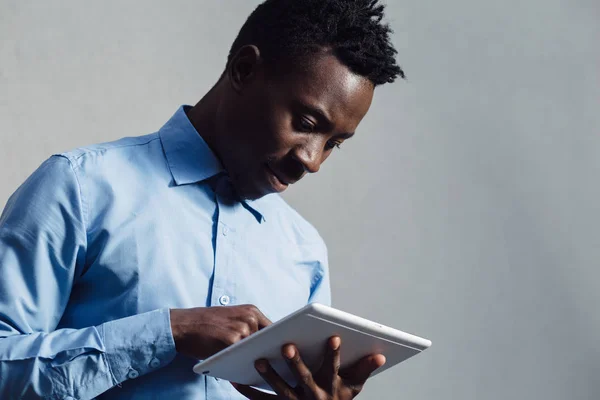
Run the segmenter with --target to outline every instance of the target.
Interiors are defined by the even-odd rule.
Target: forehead
[[[298,101],[315,107],[322,108],[330,117],[337,130],[348,132],[353,132],[368,110],[372,100],[374,89],[373,84],[366,78],[354,73],[331,53],[319,53],[310,57],[309,61],[300,66],[293,66],[290,73],[277,79],[283,87],[280,94],[286,96],[288,101]]]

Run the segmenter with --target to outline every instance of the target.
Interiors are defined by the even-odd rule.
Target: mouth
[[[267,177],[271,186],[275,192],[281,193],[290,185],[278,174],[267,164],[265,167],[267,173]]]

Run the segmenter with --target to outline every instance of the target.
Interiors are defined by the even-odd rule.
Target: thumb
[[[386,361],[385,355],[379,354],[375,354],[364,357],[355,364],[344,371],[340,371],[339,375],[347,382],[354,385],[362,385],[374,371],[384,365]]]

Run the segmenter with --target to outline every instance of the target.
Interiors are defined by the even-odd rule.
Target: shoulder
[[[88,162],[99,163],[109,160],[115,162],[121,160],[126,161],[137,154],[148,154],[148,149],[160,143],[158,132],[146,135],[135,137],[126,137],[113,141],[95,144],[77,148],[64,152],[55,154],[55,156],[63,157],[69,160],[75,169],[80,168]]]

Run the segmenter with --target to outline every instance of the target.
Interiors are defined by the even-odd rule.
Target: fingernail
[[[340,347],[341,343],[341,338],[339,337],[333,337],[331,341],[332,348],[333,350],[337,350]]]
[[[295,351],[293,347],[294,346],[288,345],[284,350],[284,354],[286,358],[291,359],[295,356]]]
[[[267,371],[267,367],[265,362],[263,361],[258,361],[255,366],[257,370],[261,373],[265,373]]]

